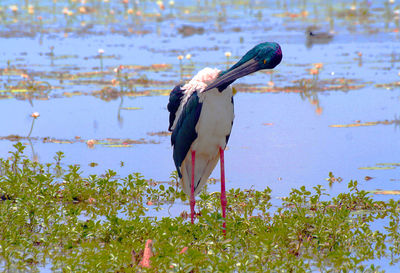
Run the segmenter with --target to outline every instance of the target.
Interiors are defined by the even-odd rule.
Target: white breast
[[[218,153],[220,147],[225,148],[226,144],[226,136],[230,134],[234,117],[234,107],[232,101],[232,89],[230,86],[221,92],[219,92],[216,88],[199,94],[199,101],[203,103],[200,116],[196,128],[198,136],[192,145],[192,150],[213,156]]]

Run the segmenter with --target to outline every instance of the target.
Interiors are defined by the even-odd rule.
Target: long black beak
[[[256,60],[252,59],[250,59],[250,60],[235,68],[231,70],[219,77],[206,88],[203,92],[206,91],[223,86],[227,86],[232,83],[237,79],[245,76],[255,72],[259,70],[259,64]]]

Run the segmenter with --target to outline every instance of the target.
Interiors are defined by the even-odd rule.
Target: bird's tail
[[[196,153],[195,158],[195,162],[194,185],[194,194],[197,195],[206,183],[211,173],[217,164],[219,157],[218,151],[214,157],[205,156],[201,154]],[[191,190],[192,165],[191,150],[187,155],[185,159],[182,163],[181,168],[182,177],[180,181],[183,190],[186,194],[190,196]]]

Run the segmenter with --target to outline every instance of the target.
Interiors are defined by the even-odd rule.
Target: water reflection
[[[31,147],[31,152],[32,158],[31,158],[33,162],[39,162],[39,156],[35,151],[33,144],[30,137],[28,137],[29,146]]]
[[[121,129],[123,125],[123,117],[121,115],[121,111],[123,103],[123,99],[124,97],[122,94],[120,97],[120,103],[118,107],[117,116],[118,123],[120,127]]]
[[[304,90],[306,91],[300,92],[300,96],[304,102],[304,100],[306,100],[312,105],[315,107],[315,112],[316,114],[321,115],[323,111],[323,109],[320,105],[320,100],[319,102],[318,94],[316,90]]]

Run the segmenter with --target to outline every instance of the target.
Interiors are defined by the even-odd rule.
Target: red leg
[[[224,218],[223,229],[223,233],[225,237],[226,235],[226,224],[225,220],[226,216],[226,208],[227,202],[225,188],[225,181],[224,162],[224,151],[220,146],[219,150],[220,154],[220,160],[221,178],[221,199],[222,213],[222,217]]]
[[[194,181],[195,163],[195,151],[193,151],[191,152],[192,160],[192,165],[191,182],[191,192],[190,199],[191,217],[191,222],[193,225],[194,221],[194,209],[195,205],[194,188]]]

